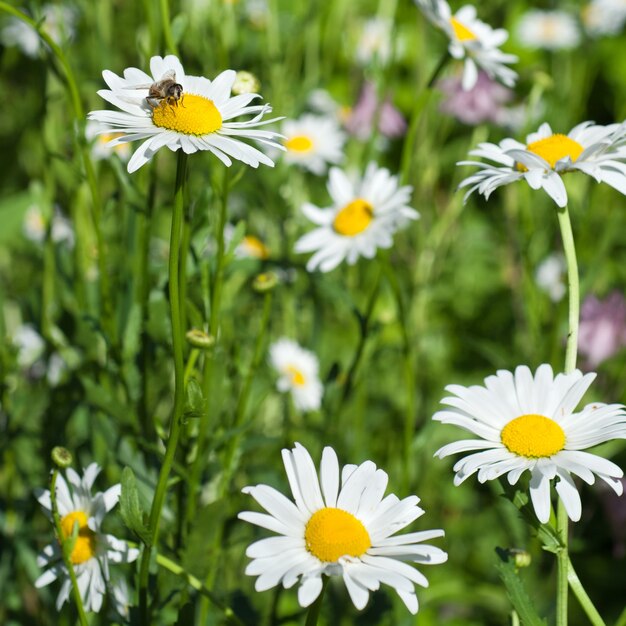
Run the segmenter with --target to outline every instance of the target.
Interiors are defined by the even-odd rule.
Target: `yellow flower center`
[[[538,458],[549,457],[559,452],[564,448],[566,440],[565,434],[560,425],[550,418],[536,414],[526,414],[512,420],[502,429],[501,440],[508,450],[516,455],[531,458]]]
[[[292,137],[285,141],[285,147],[288,151],[302,153],[308,153],[313,149],[314,145],[313,140],[309,137],[305,135],[301,135]]]
[[[531,143],[527,145],[527,150],[541,157],[550,164],[553,169],[558,161],[569,156],[574,163],[585,149],[579,143],[567,136],[562,134],[555,134],[551,136]],[[524,165],[517,163],[517,169],[521,171],[528,171]]]
[[[192,94],[185,94],[176,104],[169,104],[164,100],[152,110],[152,121],[157,126],[186,134],[200,136],[215,132],[221,128],[222,124],[221,114],[212,101],[204,97]]]
[[[301,371],[295,367],[290,365],[286,367],[286,372],[290,375],[292,384],[299,386],[303,386],[306,381],[305,377]]]
[[[364,525],[353,515],[340,509],[328,507],[315,512],[308,522],[305,529],[305,539],[306,549],[321,561],[326,562],[336,562],[343,556],[349,556],[358,557],[364,554],[371,546],[371,539]]]
[[[261,240],[254,236],[250,235],[249,236],[245,236],[242,243],[245,251],[249,256],[263,260],[269,258],[269,250]]]
[[[450,23],[453,29],[454,34],[459,41],[469,41],[477,39],[476,35],[468,28],[458,20],[455,17],[450,18]]]
[[[334,230],[338,233],[345,236],[354,236],[366,230],[370,224],[373,218],[373,206],[363,199],[357,198],[339,210],[334,219],[333,224]]]
[[[96,535],[87,525],[88,519],[86,514],[82,511],[74,511],[64,516],[61,520],[61,528],[64,540],[72,536],[74,524],[78,523],[79,527],[78,534],[70,558],[71,562],[75,565],[83,563],[94,557],[96,549]]]

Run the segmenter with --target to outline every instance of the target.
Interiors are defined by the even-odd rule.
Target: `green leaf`
[[[172,21],[171,28],[173,41],[177,44],[181,41],[189,22],[187,14],[181,13],[176,15]]]
[[[512,556],[509,551],[499,548],[495,548],[500,559],[496,564],[496,568],[506,588],[508,596],[512,604],[520,619],[522,626],[547,626],[547,622],[539,617],[527,592],[524,584],[519,575]]]
[[[122,473],[121,483],[122,487],[120,499],[120,513],[126,526],[138,536],[144,544],[151,545],[151,540],[149,528],[144,521],[144,513],[140,504],[135,476],[131,468],[127,466]]]

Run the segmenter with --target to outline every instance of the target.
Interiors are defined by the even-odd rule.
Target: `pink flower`
[[[485,72],[480,71],[476,84],[471,90],[465,91],[462,86],[462,77],[447,78],[438,81],[437,86],[446,96],[440,107],[441,112],[453,116],[463,123],[470,125],[475,125],[485,122],[501,123],[502,115],[505,110],[504,105],[512,99],[513,92],[488,76]]]
[[[367,140],[371,134],[378,105],[378,100],[374,83],[366,82],[361,91],[358,101],[345,123],[345,127],[348,132],[361,140]],[[388,96],[381,105],[378,123],[378,130],[384,136],[390,138],[402,136],[406,130],[407,126],[405,119],[392,103]]]
[[[578,345],[580,353],[586,357],[588,366],[592,369],[616,353],[621,348],[626,345],[626,301],[621,293],[615,291],[602,301],[592,295],[588,296],[582,305],[579,332]]]

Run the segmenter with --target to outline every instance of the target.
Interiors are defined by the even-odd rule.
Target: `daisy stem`
[[[322,588],[317,598],[311,606],[308,612],[305,624],[305,626],[316,626],[320,612],[325,590],[327,586],[329,578],[328,576],[324,576],[322,580]]]
[[[570,560],[568,563],[568,578],[569,584],[572,590],[593,626],[607,626],[590,599],[576,573]]]
[[[160,518],[168,482],[178,442],[185,396],[184,383],[184,362],[183,357],[184,337],[181,324],[181,309],[179,279],[180,245],[183,216],[184,191],[187,163],[187,155],[181,149],[178,154],[173,216],[172,214],[169,259],[169,295],[170,301],[175,375],[174,405],[166,449],[157,484],[149,518],[150,542],[146,545],[142,554],[139,579],[139,592],[141,623],[145,625],[149,624],[148,598],[147,596],[150,559],[153,546],[157,543]]]
[[[580,300],[579,287],[579,278],[575,246],[568,206],[558,209],[558,219],[566,261],[568,282],[569,302],[568,334],[567,338],[565,364],[565,374],[575,371],[577,354]],[[556,620],[557,626],[567,626],[568,620],[568,582],[569,578],[568,533],[568,514],[562,501],[559,497],[557,512],[557,531],[561,544],[561,549],[557,554],[557,613]]]
[[[100,318],[103,329],[107,332],[109,341],[114,341],[114,317],[110,295],[109,275],[106,269],[106,258],[103,238],[100,226],[102,211],[102,206],[99,194],[95,170],[84,136],[84,129],[85,115],[75,77],[62,49],[42,28],[42,24],[34,20],[19,10],[0,0],[0,9],[23,21],[36,31],[40,38],[47,44],[60,67],[65,78],[65,83],[76,121],[78,130],[73,133],[77,149],[81,156],[85,170],[87,181],[92,198],[92,218],[98,250],[98,261],[101,308]]]
[[[75,536],[70,537],[68,543],[62,531],[60,516],[58,510],[56,491],[56,484],[59,472],[58,469],[54,469],[51,477],[50,488],[51,507],[56,536],[61,548],[61,553],[63,561],[68,571],[71,583],[74,598],[81,626],[88,626],[87,618],[84,609],[81,595],[76,576],[71,559],[71,549],[66,548],[71,541],[72,545],[76,540]],[[78,522],[74,521],[74,530],[78,532]]]

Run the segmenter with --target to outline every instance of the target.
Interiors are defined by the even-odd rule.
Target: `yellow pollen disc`
[[[201,136],[215,132],[222,127],[222,118],[219,111],[211,100],[201,96],[186,93],[176,104],[169,104],[164,100],[152,110],[152,121],[156,126],[176,131],[185,134]]]
[[[526,414],[514,419],[505,426],[501,433],[501,440],[508,450],[516,455],[531,458],[538,458],[549,457],[559,452],[564,448],[566,440],[565,434],[560,425],[550,418],[536,414]]]
[[[337,214],[333,222],[334,230],[338,233],[345,236],[354,236],[366,230],[370,224],[373,218],[373,206],[361,198],[357,198],[342,208]]]
[[[87,526],[88,519],[86,514],[82,511],[75,511],[68,514],[61,519],[61,528],[64,540],[72,536],[74,524],[78,523],[79,527],[78,534],[70,558],[71,562],[75,565],[83,563],[94,557],[96,548],[96,537],[94,532]]]
[[[562,134],[555,134],[551,136],[531,143],[527,145],[527,150],[541,157],[549,163],[553,169],[557,162],[562,159],[569,156],[574,163],[585,149],[579,143],[567,136]],[[528,171],[524,165],[518,163],[516,168],[520,171]]]
[[[261,240],[254,236],[250,235],[244,237],[243,242],[245,249],[250,256],[263,260],[269,258],[269,250]]]
[[[302,372],[298,369],[293,366],[287,366],[286,369],[287,373],[291,376],[291,383],[297,386],[302,386],[305,384],[306,380]]]
[[[450,18],[450,23],[453,29],[454,33],[456,37],[459,41],[469,41],[477,39],[476,35],[456,18]]]
[[[337,562],[339,558],[346,556],[361,557],[371,546],[371,539],[364,525],[353,515],[340,509],[327,507],[316,512],[307,523],[305,530],[305,539],[306,549],[321,561],[326,562]]]
[[[304,135],[292,137],[285,141],[285,147],[288,151],[301,153],[305,153],[309,152],[314,148],[314,144],[311,138]]]

